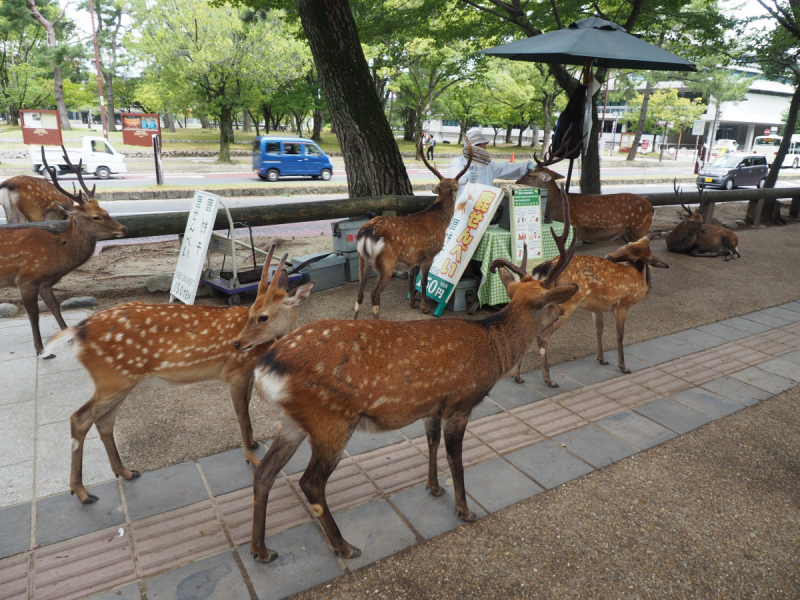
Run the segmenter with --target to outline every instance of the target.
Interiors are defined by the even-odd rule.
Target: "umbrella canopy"
[[[517,41],[504,45],[483,50],[479,53],[516,60],[562,64],[583,65],[586,58],[596,59],[594,65],[599,67],[667,71],[697,71],[695,64],[632,35],[619,25],[599,18],[587,18],[575,22],[563,29]]]

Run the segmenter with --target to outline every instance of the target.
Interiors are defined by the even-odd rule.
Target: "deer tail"
[[[48,341],[45,345],[41,356],[48,356],[52,354],[52,350],[66,343],[71,342],[77,333],[77,327],[71,327],[57,333],[52,337]]]
[[[385,244],[383,237],[379,236],[375,230],[373,223],[366,223],[359,231],[357,237],[357,250],[359,255],[373,260],[381,251]]]

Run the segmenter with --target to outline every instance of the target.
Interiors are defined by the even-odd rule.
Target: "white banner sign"
[[[178,260],[170,291],[170,302],[173,297],[187,304],[193,304],[203,269],[207,251],[221,196],[202,191],[196,190],[194,196],[194,200],[190,210]]]
[[[540,192],[538,188],[512,188],[508,190],[511,195],[509,205],[512,211],[510,220],[512,240],[512,259],[515,264],[520,265],[522,260],[524,247],[527,243],[529,261],[533,263],[542,262],[541,206],[540,201]]]
[[[692,135],[703,135],[705,130],[705,121],[701,120],[693,121]]]

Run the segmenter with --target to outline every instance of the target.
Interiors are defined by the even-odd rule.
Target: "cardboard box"
[[[345,284],[345,267],[346,259],[341,255],[334,253],[321,253],[310,255],[292,257],[291,263],[293,267],[297,266],[310,259],[321,256],[324,257],[317,261],[307,265],[299,271],[307,275],[306,281],[314,280],[315,284],[313,291],[320,291]]]

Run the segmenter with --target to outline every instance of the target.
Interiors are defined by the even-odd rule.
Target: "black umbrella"
[[[593,65],[597,67],[671,71],[697,71],[695,64],[689,61],[629,34],[623,27],[615,23],[595,17],[582,19],[573,23],[566,28],[480,51],[484,54],[516,60],[562,64],[583,65],[587,58],[594,59]]]

